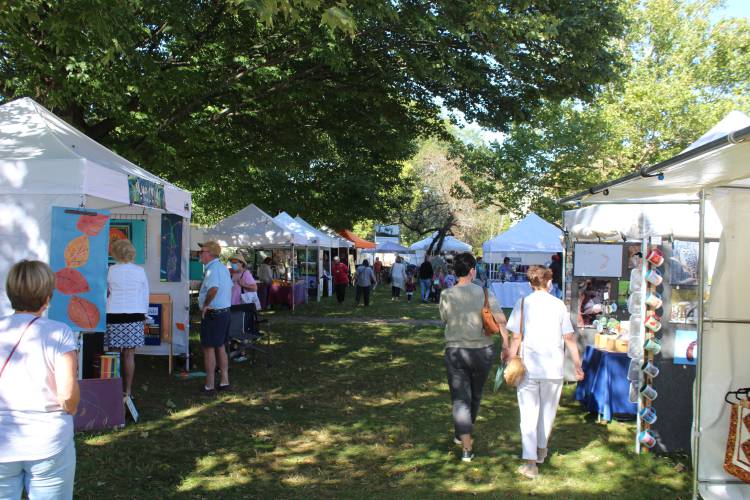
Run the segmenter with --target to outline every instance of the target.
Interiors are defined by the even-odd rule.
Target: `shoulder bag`
[[[35,321],[39,319],[38,315],[30,321],[26,326],[22,332],[18,340],[14,346],[0,369],[0,378],[10,360],[14,354],[22,339],[29,328]]]
[[[243,304],[255,304],[257,312],[261,310],[261,307],[257,291],[245,291],[245,287],[243,287],[239,282],[243,282],[245,274],[249,271],[245,270],[241,276],[238,283],[241,288],[241,292],[240,299]]]
[[[519,355],[509,359],[503,374],[506,384],[516,387],[521,383],[526,373],[526,369],[521,355],[522,349],[522,344],[519,348]],[[523,342],[524,330],[524,304],[525,298],[523,298],[520,307],[521,311],[520,324],[520,329],[521,343]]]
[[[499,333],[501,329],[490,308],[489,303],[488,292],[487,288],[484,288],[484,303],[482,308],[481,313],[483,324],[483,330],[485,335],[488,336]]]

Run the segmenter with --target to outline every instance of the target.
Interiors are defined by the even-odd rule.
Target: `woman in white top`
[[[531,266],[527,273],[533,292],[516,304],[507,324],[507,329],[513,332],[513,339],[510,350],[510,356],[516,356],[521,346],[521,354],[527,373],[517,389],[517,396],[521,418],[520,425],[522,437],[522,457],[526,462],[517,470],[521,474],[532,479],[538,476],[538,464],[543,463],[547,454],[548,442],[558,407],[563,383],[563,365],[565,344],[574,363],[578,380],[582,380],[584,375],[569,313],[564,303],[549,293],[552,285],[552,270],[539,266]],[[523,304],[523,339],[521,339],[521,304]]]
[[[116,240],[111,247],[111,254],[117,263],[109,268],[108,279],[107,321],[105,343],[109,349],[121,352],[121,374],[125,383],[125,396],[131,395],[135,367],[134,354],[137,347],[144,345],[144,329],[149,301],[149,285],[144,269],[132,263],[135,257],[135,247],[127,240]]]
[[[401,290],[405,288],[406,276],[406,267],[403,263],[402,257],[398,256],[391,269],[392,293],[392,301],[398,300],[400,296]]]
[[[46,263],[35,261],[21,261],[13,266],[7,275],[6,292],[16,314],[0,318],[0,499],[20,499],[24,488],[29,498],[72,499],[76,459],[73,435],[74,428],[72,415],[76,412],[80,397],[77,375],[77,343],[75,333],[65,324],[40,317],[48,306],[55,286],[55,275]]]

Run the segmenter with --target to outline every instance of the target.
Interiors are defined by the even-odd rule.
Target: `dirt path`
[[[297,323],[341,324],[357,324],[362,323],[379,325],[390,324],[420,326],[442,326],[442,321],[433,319],[390,319],[359,317],[329,317],[307,316],[280,316],[269,318],[274,322]]]

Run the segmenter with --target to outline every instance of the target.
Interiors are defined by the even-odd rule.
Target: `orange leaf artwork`
[[[56,287],[62,294],[69,295],[88,292],[90,289],[88,282],[81,272],[75,269],[66,267],[61,269],[55,273],[56,277]]]
[[[121,230],[116,228],[110,228],[109,235],[109,252],[111,255],[111,249],[114,242],[118,240],[123,239],[127,240],[128,236]]]
[[[71,298],[67,309],[68,315],[71,321],[83,329],[93,329],[99,324],[100,314],[98,309],[94,303],[86,299],[76,296]]]
[[[90,250],[88,237],[85,234],[70,241],[67,245],[64,252],[64,256],[67,267],[80,267],[86,264],[89,258],[89,254]]]
[[[99,214],[92,215],[81,215],[77,221],[76,228],[80,231],[89,236],[94,236],[98,234],[104,226],[109,218],[109,215]]]

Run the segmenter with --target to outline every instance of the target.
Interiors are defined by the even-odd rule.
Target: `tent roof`
[[[562,204],[574,203],[673,202],[687,202],[697,200],[701,189],[720,187],[750,188],[750,118],[738,111],[733,111],[684,151],[672,158],[610,182],[599,185],[560,200]]]
[[[318,239],[320,246],[325,247],[333,247],[338,245],[334,242],[334,238],[325,232],[321,230],[316,228],[310,224],[298,215],[294,219],[301,227],[314,233]]]
[[[441,251],[446,252],[467,252],[472,250],[472,247],[468,244],[459,240],[452,236],[448,235],[444,239],[443,245]],[[427,250],[429,247],[433,239],[437,236],[437,231],[431,236],[419,241],[411,245],[410,248],[414,250]]]
[[[334,239],[338,247],[342,247],[349,248],[353,247],[354,245],[351,241],[345,238],[326,226],[323,226],[319,229],[324,232]]]
[[[503,233],[483,243],[483,254],[495,252],[527,252],[550,253],[562,252],[562,245],[561,241],[562,231],[556,226],[548,222],[532,212]]]
[[[215,240],[226,246],[235,247],[253,247],[257,248],[268,247],[298,245],[303,246],[308,244],[307,239],[278,223],[269,215],[252,203],[238,212],[222,220],[214,226],[209,228],[204,231],[205,240]]]
[[[310,246],[323,246],[319,239],[319,235],[314,230],[310,230],[304,227],[287,213],[285,212],[281,212],[273,219],[279,224],[286,228],[288,230],[298,235],[306,241],[303,245]]]
[[[344,229],[339,231],[339,234],[349,241],[353,242],[356,248],[369,249],[376,247],[375,243],[365,240],[359,237],[353,233],[349,230]]]
[[[365,250],[370,253],[414,253],[414,250],[411,249],[391,241],[387,241],[377,245],[374,249]]]
[[[130,203],[127,176],[132,175],[164,186],[167,211],[189,217],[190,207],[190,193],[154,175],[103,146],[76,129],[30,98],[22,98],[0,105],[0,194],[84,194],[124,204]]]

